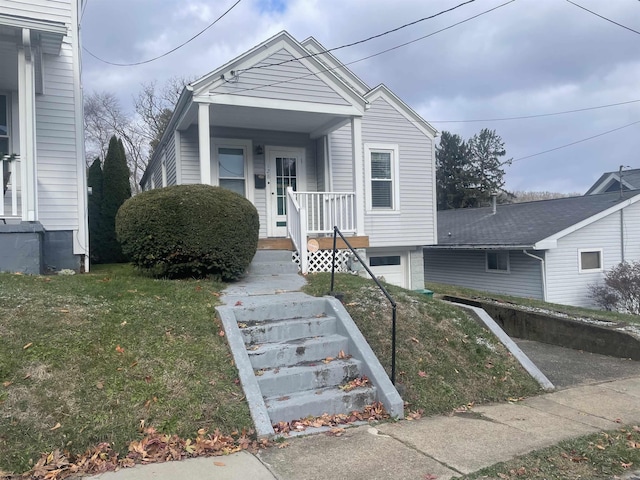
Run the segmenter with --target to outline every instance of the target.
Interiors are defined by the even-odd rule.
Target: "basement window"
[[[509,256],[509,251],[494,251],[492,252],[486,252],[486,272],[505,273],[510,273]]]
[[[601,272],[603,271],[602,260],[602,249],[581,249],[578,250],[579,272],[582,273]]]

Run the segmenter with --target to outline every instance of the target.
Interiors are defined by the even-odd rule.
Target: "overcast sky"
[[[516,160],[506,173],[507,189],[583,193],[605,171],[617,170],[620,165],[640,168],[640,123],[567,148],[529,158],[519,159],[640,121],[640,102],[564,115],[521,120],[448,123],[442,121],[487,119],[544,114],[640,100],[640,35],[603,20],[563,0],[516,0],[487,14],[396,50],[348,66],[372,88],[382,82],[438,129],[457,133],[466,139],[483,128],[495,129],[505,142],[508,157]],[[83,56],[83,80],[85,92],[110,91],[117,94],[125,108],[132,109],[132,98],[143,82],[154,80],[161,84],[172,76],[201,76],[284,29],[300,41],[312,35],[328,49],[362,39],[433,14],[464,2],[459,0],[242,0],[225,18],[188,45],[159,60],[141,66],[117,67],[99,62],[85,52]],[[88,0],[82,20],[83,45],[92,53],[110,62],[133,63],[160,55],[195,35],[231,6],[236,0]],[[348,63],[436,31],[498,6],[508,0],[477,0],[454,11],[365,43],[333,52],[342,62]],[[574,0],[578,4],[640,32],[640,0]]]

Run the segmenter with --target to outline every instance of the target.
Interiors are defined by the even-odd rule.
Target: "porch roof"
[[[41,47],[43,53],[57,55],[60,51],[62,42],[64,37],[67,33],[67,26],[63,23],[34,18],[0,13],[0,39],[12,39],[20,43],[20,30],[24,28],[31,30],[32,43]]]

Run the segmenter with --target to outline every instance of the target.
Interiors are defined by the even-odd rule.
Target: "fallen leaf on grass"
[[[418,344],[421,342],[416,338],[414,337],[411,337],[410,340],[415,343]]]
[[[62,313],[69,313],[71,312],[67,309],[60,309],[59,312]]]
[[[278,449],[281,449],[286,448],[290,446],[290,443],[288,442],[283,442],[278,445]]]
[[[630,468],[633,464],[632,462],[627,463],[621,462],[621,466],[625,469],[626,469]]]
[[[120,325],[123,327],[127,325],[127,321],[125,321],[127,320],[123,321]]]
[[[26,380],[30,378],[31,376],[31,374],[26,374],[23,378],[23,380]]]
[[[52,431],[56,430],[62,427],[61,426],[61,425],[58,421],[55,426],[50,429]]]
[[[102,390],[104,388],[104,384],[103,381],[100,381],[96,383],[96,387],[97,389]]]
[[[10,386],[14,382],[8,381],[3,382],[3,387],[5,387],[5,388]]]
[[[125,349],[119,345],[117,345],[115,349],[116,352],[122,354],[125,352]]]
[[[422,371],[419,371],[418,374],[418,376],[423,377],[423,378],[428,376],[426,372]]]
[[[603,446],[599,444],[595,446],[597,447],[596,448],[600,450],[603,450],[607,449]]]
[[[28,343],[23,346],[23,350],[25,350],[29,348],[33,345],[33,342],[30,342]]]
[[[225,334],[224,330],[220,330],[218,335],[221,337],[224,337],[225,335]]]
[[[223,467],[227,465],[226,464],[222,462],[214,461],[216,462],[213,462],[214,465],[219,467]]]
[[[425,474],[423,477],[424,480],[437,480],[438,478],[438,476],[433,474]]]

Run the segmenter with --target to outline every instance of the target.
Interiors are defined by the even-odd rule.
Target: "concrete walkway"
[[[219,480],[251,478],[257,480],[324,480],[330,477],[358,480],[393,479],[423,479],[433,475],[442,480],[457,477],[538,449],[553,445],[565,439],[640,422],[640,375],[624,379],[579,386],[514,403],[477,406],[472,411],[452,416],[436,416],[417,420],[347,428],[340,436],[316,435],[287,439],[285,448],[272,447],[255,455],[243,452],[223,457],[200,458],[168,463],[146,465],[92,477],[98,480],[169,480],[186,478],[200,480]],[[305,284],[303,277],[293,274],[251,276],[229,287],[222,298],[224,303],[231,304],[240,301],[247,305],[269,301],[269,295],[303,296],[299,289]]]
[[[170,480],[184,478],[203,480],[218,480],[251,478],[257,480],[324,480],[329,477],[369,480],[374,479],[425,479],[430,474],[441,480],[457,477],[534,450],[555,444],[569,438],[640,422],[640,376],[626,379],[576,387],[527,399],[518,403],[478,406],[468,413],[451,416],[435,416],[418,420],[349,428],[339,437],[323,434],[289,439],[287,448],[275,447],[262,451],[256,456],[244,452],[224,457],[203,458],[142,466],[93,477],[100,480]]]

